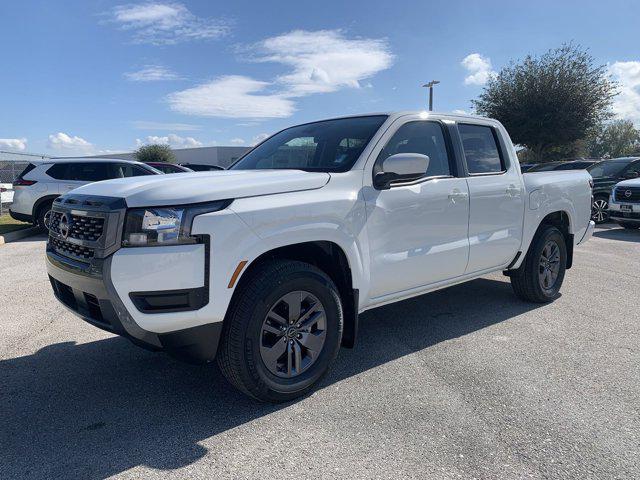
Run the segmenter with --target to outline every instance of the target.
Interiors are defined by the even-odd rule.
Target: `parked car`
[[[555,161],[538,164],[531,167],[526,172],[554,171],[565,170],[574,170],[585,169],[599,161],[597,160],[573,160],[571,161]]]
[[[618,183],[613,190],[609,202],[609,208],[610,220],[614,221],[626,229],[636,229],[640,228],[640,178],[626,180]]]
[[[530,169],[539,164],[531,163],[524,163],[519,165],[522,173],[524,173],[530,170]]]
[[[174,164],[167,162],[144,162],[148,165],[166,174],[177,173],[193,172],[193,170],[186,167],[178,164]]]
[[[224,168],[220,166],[215,165],[201,164],[188,163],[184,163],[179,165],[188,168],[193,171],[215,171],[224,170]]]
[[[14,194],[13,203],[10,208],[10,215],[16,220],[33,223],[41,227],[45,227],[45,215],[51,208],[53,202],[58,196],[88,183],[111,179],[157,174],[161,172],[143,163],[123,160],[109,159],[76,159],[67,158],[49,160],[39,163],[30,163],[13,183]]]
[[[13,200],[13,194],[14,196],[13,188],[11,183],[0,183],[0,204],[5,203],[11,203]]]
[[[624,180],[637,178],[640,174],[640,157],[626,157],[600,161],[586,168],[593,178],[594,183],[593,192],[592,220],[597,224],[601,224],[609,221],[609,200],[613,187],[619,182]]]
[[[584,170],[543,175],[521,175],[515,150],[503,126],[496,120],[415,112],[340,118],[298,125],[279,132],[250,151],[228,171],[90,184],[54,201],[46,264],[56,298],[81,318],[98,327],[128,337],[135,343],[195,362],[217,361],[228,380],[244,393],[264,401],[287,401],[309,392],[327,372],[341,347],[354,345],[360,312],[503,270],[510,278],[516,295],[526,301],[545,303],[556,299],[567,268],[572,267],[574,247],[592,235],[590,175]]]

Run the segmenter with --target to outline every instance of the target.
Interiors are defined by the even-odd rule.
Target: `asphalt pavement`
[[[27,478],[101,479],[106,478],[204,478],[208,479],[371,478],[538,478],[577,479],[640,478],[640,232],[611,227],[598,228],[592,241],[576,249],[574,267],[567,274],[560,299],[544,306],[520,302],[513,294],[507,278],[498,274],[362,314],[357,347],[342,350],[332,371],[313,395],[286,405],[259,404],[232,390],[215,367],[184,365],[161,353],[151,353],[82,322],[59,305],[52,295],[44,267],[44,237],[37,237],[0,246],[0,479]]]

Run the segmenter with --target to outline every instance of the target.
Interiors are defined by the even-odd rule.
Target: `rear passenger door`
[[[469,225],[469,257],[466,273],[473,273],[502,266],[509,263],[515,256],[520,248],[522,237],[524,206],[524,190],[521,177],[515,164],[510,160],[508,147],[497,128],[487,124],[458,123],[457,127],[459,134],[467,176],[467,181],[470,198]]]

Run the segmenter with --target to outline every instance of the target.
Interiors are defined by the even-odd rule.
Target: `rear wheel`
[[[519,298],[529,301],[539,303],[551,302],[557,297],[565,275],[567,256],[566,246],[564,236],[555,226],[543,226],[536,234],[522,265],[516,271],[511,274],[511,281],[514,291]]]
[[[609,219],[608,201],[608,197],[600,195],[595,197],[592,206],[592,214],[591,219],[597,224],[601,224],[606,223]]]
[[[42,231],[46,231],[47,229],[46,223],[47,215],[50,211],[52,207],[52,202],[50,201],[39,206],[35,218],[35,225]]]
[[[272,261],[260,266],[241,284],[226,318],[217,359],[223,374],[236,388],[261,401],[280,402],[294,399],[311,391],[326,373],[337,355],[341,341],[343,320],[342,307],[336,286],[326,274],[312,265],[296,261]]]

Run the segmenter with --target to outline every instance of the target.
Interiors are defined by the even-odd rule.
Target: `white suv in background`
[[[143,163],[131,161],[110,159],[77,159],[65,158],[29,164],[13,184],[14,193],[13,202],[10,208],[10,216],[17,220],[33,223],[44,228],[44,220],[46,213],[50,210],[54,199],[74,189],[89,183],[105,180],[156,174],[163,173]]]

